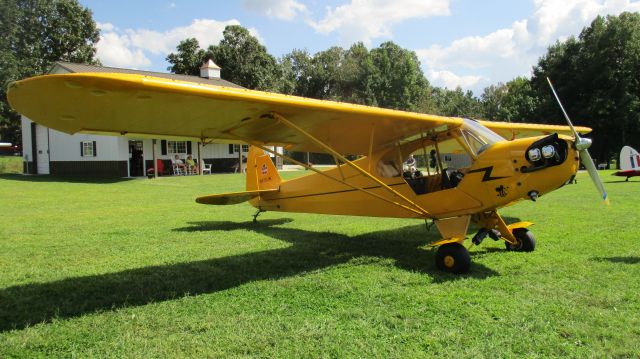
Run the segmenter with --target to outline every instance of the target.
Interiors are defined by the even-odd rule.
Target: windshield
[[[475,121],[467,119],[465,119],[460,129],[470,149],[477,155],[488,149],[492,144],[506,140],[499,135]]]

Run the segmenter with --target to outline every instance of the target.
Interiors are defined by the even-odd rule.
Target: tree
[[[594,128],[592,152],[597,160],[604,161],[616,156],[621,146],[626,144],[635,147],[640,146],[640,79],[637,74],[640,70],[640,13],[623,13],[618,16],[597,17],[589,27],[585,28],[577,39],[571,38],[565,42],[552,46],[540,60],[535,68],[531,83],[541,100],[538,113],[541,118],[548,117],[559,123],[564,122],[562,115],[546,83],[547,76],[552,79],[567,111],[577,124],[589,126]]]
[[[373,98],[370,104],[385,108],[415,111],[429,93],[429,84],[421,69],[419,60],[414,52],[404,49],[392,42],[386,42],[371,50],[369,54],[371,61],[365,70],[368,77],[367,81]]]
[[[208,47],[208,52],[212,54],[213,61],[222,68],[221,73],[221,77],[226,80],[250,89],[265,90],[275,90],[277,82],[276,79],[277,71],[275,58],[269,54],[264,46],[260,44],[256,37],[251,35],[247,29],[239,25],[228,25],[223,32],[223,38],[218,45]]]
[[[492,85],[484,89],[481,99],[482,107],[482,117],[488,120],[504,121],[511,122],[537,122],[535,115],[536,110],[539,103],[539,99],[534,92],[528,79],[522,77],[518,77],[505,84]]]
[[[475,97],[471,91],[463,91],[459,86],[454,90],[435,88],[432,91],[432,95],[436,111],[437,114],[445,116],[458,116],[470,118],[478,118],[482,116],[482,107],[480,101]]]
[[[200,48],[198,41],[194,38],[189,38],[180,42],[177,47],[177,53],[171,53],[166,57],[166,61],[173,65],[166,69],[177,74],[181,74],[199,76],[200,74],[200,68],[205,61],[208,60],[206,51]]]
[[[0,136],[3,141],[21,143],[20,126],[20,116],[9,107],[6,96],[6,88],[9,83],[24,78],[47,73],[55,61],[63,60],[72,62],[97,64],[95,44],[99,39],[99,32],[93,19],[91,11],[81,6],[77,0],[3,0],[0,4],[0,71]]]

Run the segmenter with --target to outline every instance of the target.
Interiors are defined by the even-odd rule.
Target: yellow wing
[[[463,119],[415,113],[241,89],[215,86],[133,74],[103,73],[76,73],[71,74],[39,76],[12,83],[8,90],[8,99],[12,107],[35,122],[66,133],[87,133],[159,138],[189,139],[202,141],[237,142],[243,138],[269,145],[278,145],[294,151],[324,152],[324,150],[299,132],[268,115],[275,112],[340,153],[349,154],[365,154],[392,145],[405,138],[427,131],[445,131],[460,126]],[[555,132],[568,133],[568,127],[489,122],[481,122],[509,139],[517,132],[517,136]]]
[[[539,124],[517,123],[486,121],[478,121],[483,125],[497,133],[506,139],[509,140],[517,138],[530,137],[545,135],[556,133],[572,136],[573,134],[568,126],[550,125]],[[591,129],[587,127],[575,126],[576,130],[581,134],[585,134],[591,132]]]
[[[320,148],[298,132],[273,119],[264,116],[274,111],[341,153],[350,154],[364,154],[414,134],[445,125],[445,129],[460,126],[462,119],[406,112],[248,90],[207,85],[139,75],[107,73],[79,73],[72,74],[40,76],[16,82],[9,86],[8,98],[12,107],[34,121],[66,133],[88,133],[202,140],[215,140],[221,142],[238,142],[238,136],[261,142],[267,145],[287,145],[289,150],[323,152]]]

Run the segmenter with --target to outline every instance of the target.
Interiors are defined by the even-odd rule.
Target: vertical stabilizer
[[[619,160],[621,170],[640,170],[640,154],[636,150],[629,146],[624,146],[621,151]]]
[[[269,154],[259,148],[254,146],[250,146],[247,160],[246,191],[265,190],[278,189],[279,186],[282,180]]]

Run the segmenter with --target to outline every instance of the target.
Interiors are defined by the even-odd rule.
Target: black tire
[[[438,249],[435,257],[436,267],[441,270],[457,274],[467,273],[470,270],[471,260],[469,253],[465,247],[458,243],[449,243],[440,246]]]
[[[512,244],[505,242],[507,250],[525,252],[531,252],[535,250],[536,242],[535,238],[532,232],[525,228],[518,228],[513,230],[513,234],[517,240],[517,244]]]

